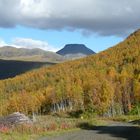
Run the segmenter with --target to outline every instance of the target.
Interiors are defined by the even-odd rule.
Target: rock
[[[25,124],[23,123],[27,124],[31,124],[32,122],[30,118],[21,113],[17,112],[14,113],[9,115],[5,117],[0,119],[0,124],[4,124],[7,125],[7,124],[11,125],[20,124]]]

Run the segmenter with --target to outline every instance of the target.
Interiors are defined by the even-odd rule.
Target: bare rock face
[[[9,115],[5,117],[0,119],[0,124],[4,124],[7,125],[7,124],[11,125],[20,124],[25,124],[23,123],[27,124],[31,124],[32,123],[31,119],[23,114],[19,113],[20,112],[16,112],[14,113]]]

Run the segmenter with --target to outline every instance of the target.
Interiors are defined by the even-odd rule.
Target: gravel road
[[[137,127],[132,124],[127,123],[113,122],[107,126],[102,126],[94,127],[91,129],[86,128],[78,131],[70,132],[57,136],[49,137],[45,137],[39,140],[140,140],[140,128]]]

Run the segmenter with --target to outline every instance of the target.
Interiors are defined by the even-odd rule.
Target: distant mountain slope
[[[1,60],[0,58],[0,80],[3,79],[11,78],[26,72],[34,69],[39,68],[43,66],[49,66],[54,64],[55,63],[43,62],[30,62],[22,61],[6,60]]]
[[[57,54],[59,54],[63,56],[65,56],[65,58],[77,58],[84,57],[88,55],[94,54],[96,53],[91,50],[92,49],[87,48],[84,44],[68,44],[64,46],[64,48],[58,51],[57,50]]]
[[[44,55],[46,52],[42,50],[37,48],[35,49],[31,49],[21,48],[17,48],[10,46],[3,46],[5,47],[1,47],[0,50],[0,57],[12,57],[21,56],[25,56],[40,55]]]
[[[2,79],[11,78],[26,72],[30,70],[32,70],[36,68],[39,68],[45,65],[51,65],[57,63],[58,63],[71,59],[71,54],[69,58],[68,56],[66,57],[62,56],[56,53],[51,52],[42,50],[37,48],[35,49],[17,48],[10,46],[3,46],[5,47],[0,47],[0,79]],[[78,59],[78,56],[81,57],[81,54],[76,56]],[[72,58],[75,58],[75,55],[74,57],[72,53]]]
[[[0,59],[13,60],[17,60],[32,61],[36,61],[51,62],[60,62],[64,61],[64,58],[61,56],[53,52],[45,51],[37,48],[35,49],[18,48],[17,48],[10,46],[3,46],[5,47],[1,47],[0,50]]]

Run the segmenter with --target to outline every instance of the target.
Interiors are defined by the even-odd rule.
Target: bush
[[[140,104],[137,104],[137,105],[133,107],[133,108],[129,113],[129,115],[139,115],[140,117]]]

